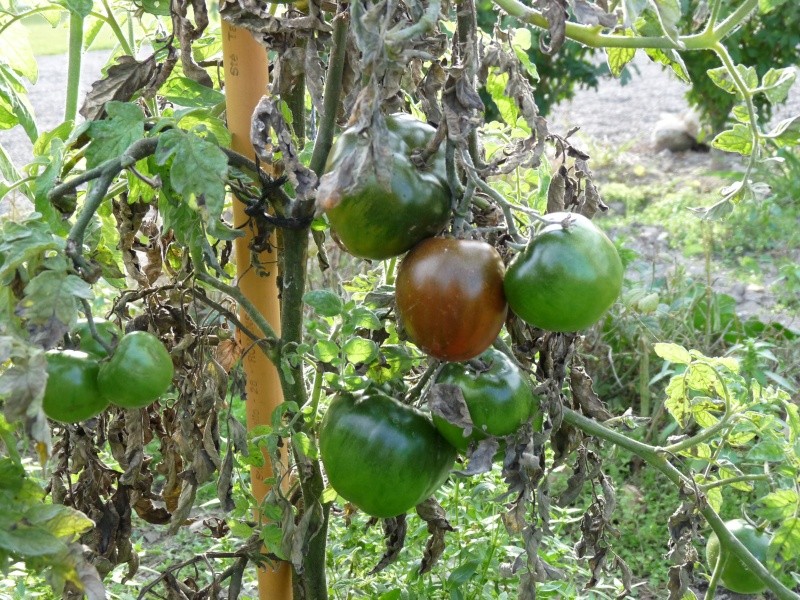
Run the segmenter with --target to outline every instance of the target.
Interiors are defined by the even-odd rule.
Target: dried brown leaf
[[[156,63],[155,54],[141,61],[137,61],[134,57],[126,55],[118,58],[115,64],[108,69],[105,77],[95,82],[87,94],[79,113],[88,121],[99,120],[105,115],[105,104],[110,101],[126,102],[131,100],[135,94],[144,88],[150,81],[156,73]]]

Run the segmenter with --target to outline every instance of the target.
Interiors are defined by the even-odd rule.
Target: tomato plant
[[[616,249],[608,237],[585,216],[571,213],[552,213],[544,216],[546,223],[525,248],[509,265],[504,282],[504,288],[511,310],[527,323],[545,330],[561,332],[574,332],[594,324],[616,300],[622,290],[623,266]]]
[[[43,401],[43,409],[46,415],[53,420],[65,423],[74,423],[86,420],[99,414],[109,405],[109,401],[103,397],[98,386],[99,363],[85,352],[66,350],[53,350],[46,354],[48,376]]]
[[[385,117],[388,128],[388,142],[392,158],[392,165],[376,165],[381,169],[391,169],[390,189],[384,188],[373,173],[357,184],[354,190],[346,194],[326,210],[331,227],[348,252],[358,257],[379,260],[402,254],[421,240],[440,232],[448,222],[450,216],[451,196],[445,177],[444,153],[442,148],[434,155],[425,169],[419,169],[411,161],[411,152],[424,147],[436,130],[408,115],[398,114]],[[359,132],[350,129],[343,132],[331,150],[326,170],[334,169],[362,144],[368,143]]]
[[[721,567],[720,582],[731,591],[742,594],[756,594],[766,589],[766,585],[737,558],[728,556],[725,549],[721,547],[719,538],[712,532],[707,542],[706,549],[706,559],[709,570],[713,572],[720,554],[722,562]],[[747,549],[750,553],[762,563],[766,565],[767,551],[771,537],[768,533],[761,531],[743,519],[735,519],[726,522],[725,526]]]
[[[466,363],[449,363],[444,366],[435,383],[457,385],[463,394],[474,428],[468,437],[464,435],[464,429],[449,422],[437,414],[433,414],[433,422],[443,437],[461,452],[465,452],[470,443],[492,436],[502,437],[512,434],[526,421],[533,419],[535,428],[541,428],[542,417],[539,407],[539,402],[526,375],[510,358],[500,351],[490,348],[477,359]]]
[[[360,397],[345,393],[338,395],[328,407],[319,432],[319,441],[322,460],[331,485],[340,495],[371,516],[386,518],[404,513],[433,494],[446,479],[455,459],[455,449],[442,437],[424,414],[376,390],[368,390]]]
[[[169,353],[157,337],[147,332],[137,331],[126,334],[120,341],[112,357],[100,367],[98,382],[101,393],[115,405],[126,408],[139,408],[149,405],[167,390],[173,378],[173,364]]]
[[[402,261],[397,274],[396,287],[397,310],[409,339],[431,356],[448,361],[464,361],[479,355],[491,345],[502,328],[507,312],[507,306],[503,291],[504,265],[498,252],[486,242],[445,238],[430,238],[417,245]]]
[[[109,354],[103,346],[92,334],[87,320],[81,318],[71,332],[77,343],[77,345],[80,350],[98,359],[105,358]],[[106,344],[112,347],[116,345],[122,334],[119,328],[114,322],[99,318],[95,318],[93,321],[98,334]]]

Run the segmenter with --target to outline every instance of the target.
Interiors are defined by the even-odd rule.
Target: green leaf
[[[42,504],[31,507],[25,514],[25,519],[29,524],[39,526],[59,538],[70,540],[94,527],[95,523],[81,512],[66,506],[55,504]]]
[[[0,62],[4,62],[12,69],[24,77],[34,85],[38,78],[38,65],[29,41],[28,30],[18,21],[3,29],[3,42],[0,46]]]
[[[287,556],[284,552],[282,547],[283,537],[283,531],[279,525],[275,524],[268,524],[262,528],[261,535],[265,547],[267,551],[274,554],[281,559],[286,560]]]
[[[636,48],[606,48],[607,59],[607,63],[611,72],[614,77],[619,77],[625,67],[635,56],[636,52]]]
[[[30,219],[20,222],[5,220],[0,225],[0,284],[5,285],[9,284],[9,279],[20,266],[35,258],[42,256],[47,252],[52,251],[61,252],[64,247],[64,241],[53,235],[46,223],[39,219]]]
[[[800,114],[781,121],[768,133],[763,136],[769,139],[779,147],[794,146],[800,144]]]
[[[753,149],[753,140],[752,133],[749,127],[736,123],[731,130],[724,131],[717,135],[712,142],[712,147],[725,151],[738,153],[744,155],[749,155]]]
[[[330,503],[336,501],[338,495],[336,491],[332,487],[328,486],[323,492],[321,500],[323,504]]]
[[[330,340],[319,340],[314,346],[313,352],[317,359],[324,363],[332,363],[338,359],[339,359],[339,346]]]
[[[109,159],[119,156],[133,143],[144,137],[144,116],[140,108],[134,104],[111,101],[105,104],[107,118],[98,121],[94,121],[89,125],[87,133],[92,140],[86,151],[87,165],[92,168]]]
[[[228,170],[227,157],[219,147],[198,137],[179,130],[173,129],[160,134],[155,157],[157,165],[165,165],[171,160],[169,171],[170,185],[187,201],[192,202],[192,207],[201,214],[207,227],[212,231],[218,224],[224,208],[225,196],[225,183]]]
[[[203,108],[212,107],[225,101],[225,96],[221,92],[205,86],[193,80],[186,77],[174,77],[169,79],[165,85],[160,88],[159,93],[163,95],[165,99],[177,105],[186,107]]]
[[[685,63],[679,53],[670,49],[645,49],[645,52],[649,58],[655,62],[669,67],[681,81],[691,84],[691,80],[688,73]]]
[[[791,67],[779,69],[771,68],[763,77],[759,91],[764,92],[769,101],[773,104],[781,103],[787,98],[788,94],[796,79],[797,75],[795,69]]]
[[[763,14],[770,12],[776,8],[781,6],[788,0],[759,0],[759,12]]]
[[[676,344],[668,343],[656,343],[654,346],[654,350],[657,355],[663,359],[675,364],[689,364],[692,360],[690,353],[684,348]]]
[[[732,94],[737,94],[738,90],[727,68],[723,67],[718,67],[707,70],[707,74],[714,84],[725,91]]]
[[[61,554],[67,551],[66,545],[54,535],[42,528],[21,525],[14,528],[6,529],[0,529],[0,548],[5,550],[16,556],[26,558]]]
[[[762,462],[782,462],[786,459],[785,445],[772,440],[762,440],[749,450],[747,457],[752,460]]]
[[[303,432],[295,432],[292,438],[292,442],[302,455],[313,460],[317,459],[317,449],[308,435]]]
[[[530,29],[526,28],[518,28],[514,30],[511,43],[512,48],[519,61],[524,67],[533,80],[538,81],[539,77],[537,67],[532,62],[528,54],[528,50],[532,47],[532,35]]]
[[[374,341],[359,337],[352,337],[344,344],[343,349],[348,361],[354,364],[366,363],[367,364],[375,360],[379,353],[377,344]]]
[[[797,565],[800,561],[800,517],[794,516],[782,521],[780,526],[774,533],[769,545],[767,555],[768,563],[775,563],[789,565]]]
[[[4,109],[6,115],[2,120],[7,123],[9,114],[13,115],[17,122],[21,125],[31,141],[35,142],[38,136],[38,132],[33,114],[33,110],[28,100],[25,87],[17,74],[6,64],[0,62],[0,109]]]
[[[316,313],[322,316],[331,317],[337,316],[342,312],[343,304],[338,295],[329,290],[315,290],[304,293],[303,301],[314,309]]]
[[[69,11],[84,18],[90,14],[93,6],[93,0],[55,0],[55,3],[65,7]]]
[[[793,516],[800,507],[800,496],[796,490],[779,490],[774,492],[770,493],[758,500],[760,507],[758,510],[760,516],[774,522],[781,521]]]
[[[508,82],[508,73],[497,73],[493,68],[489,74],[486,85],[486,88],[498,108],[500,115],[505,123],[512,126],[516,124],[518,117],[518,110],[515,102],[506,92],[506,86]]]
[[[746,105],[742,104],[733,107],[731,115],[738,121],[742,123],[746,124],[750,123],[750,114]]]
[[[381,321],[373,311],[363,306],[357,306],[351,310],[347,311],[345,315],[346,331],[352,332],[357,329],[377,330],[382,328]]]
[[[181,111],[176,111],[176,118],[178,118],[178,126],[183,129],[204,138],[209,138],[211,135],[210,141],[214,142],[221,146],[228,147],[231,142],[231,133],[227,128],[224,121],[211,115],[207,109],[188,109]]]

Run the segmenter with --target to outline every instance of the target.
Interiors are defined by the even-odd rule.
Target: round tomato
[[[68,350],[60,351],[48,351],[46,355],[48,377],[43,400],[43,411],[51,419],[65,423],[75,423],[86,420],[97,415],[107,408],[109,401],[103,397],[98,387],[98,379],[99,365],[97,361],[84,352]]]
[[[391,171],[390,190],[383,186],[371,171],[352,191],[339,198],[318,198],[320,204],[326,211],[331,228],[348,252],[358,257],[378,260],[400,255],[420,241],[441,231],[449,221],[451,205],[451,194],[446,181],[443,146],[432,159],[426,170],[419,170],[410,160],[411,152],[425,146],[435,133],[434,128],[407,115],[399,114],[386,117],[389,133],[387,142],[392,160],[391,165],[376,166]],[[326,172],[338,168],[346,158],[370,141],[354,129],[344,131],[332,147],[326,167]]]
[[[542,421],[538,397],[534,394],[528,378],[514,362],[502,352],[489,348],[478,360],[467,363],[447,363],[435,381],[439,384],[448,384],[458,386],[463,394],[474,428],[469,436],[464,436],[464,429],[447,421],[439,415],[433,414],[433,423],[444,438],[460,451],[465,452],[471,442],[476,442],[488,436],[500,437],[512,434],[524,423],[533,417],[535,427],[540,428]]]
[[[89,326],[88,321],[84,319],[80,319],[72,331],[72,335],[76,338],[79,349],[96,358],[105,358],[108,354],[104,347],[93,337]],[[113,322],[100,318],[94,318],[94,324],[98,334],[109,346],[114,347],[122,334],[118,326]]]
[[[461,361],[476,357],[489,347],[496,338],[505,320],[507,309],[503,288],[504,265],[500,256],[492,246],[484,242],[446,238],[429,238],[414,247],[403,260],[398,270],[395,289],[398,313],[409,339],[431,356],[448,361]]]
[[[718,537],[713,532],[707,541],[706,550],[706,556],[708,569],[712,572],[722,551],[722,560],[720,580],[721,584],[731,591],[742,594],[756,594],[766,589],[766,585],[737,558],[727,555],[726,550],[721,547]],[[743,519],[735,519],[725,523],[726,528],[747,548],[749,552],[763,564],[766,564],[767,551],[771,537],[766,532],[760,531]]]
[[[547,223],[535,236],[527,246],[509,265],[504,282],[505,292],[511,310],[527,323],[545,330],[560,332],[573,332],[587,327],[598,321],[620,294],[623,278],[623,266],[616,249],[607,236],[588,219],[582,215],[562,212],[545,215]]]
[[[382,518],[392,517],[406,512],[433,494],[445,481],[455,460],[456,450],[442,438],[426,416],[414,409],[376,390],[368,390],[359,397],[349,394],[340,394],[330,403],[318,434],[322,461],[330,483],[337,493],[369,515]]]
[[[123,336],[111,358],[101,365],[98,380],[101,393],[115,405],[126,408],[142,408],[152,403],[167,390],[171,383],[174,371],[170,355],[159,339],[148,332],[136,331]]]

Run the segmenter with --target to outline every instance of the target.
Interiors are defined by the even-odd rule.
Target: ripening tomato
[[[134,331],[123,336],[111,358],[100,366],[98,382],[101,393],[115,405],[125,408],[141,408],[149,405],[161,396],[170,386],[174,371],[170,354],[159,339],[150,333],[142,331]]]
[[[379,183],[373,172],[357,183],[356,188],[341,197],[317,198],[320,205],[326,212],[331,228],[348,252],[358,257],[379,260],[403,254],[421,240],[439,233],[449,221],[451,209],[451,193],[446,180],[443,144],[425,169],[418,169],[410,160],[412,152],[425,146],[435,133],[434,128],[406,114],[397,114],[385,117],[389,133],[387,141],[392,159],[391,165],[376,165],[377,169],[391,169],[391,182],[388,188]],[[343,132],[332,147],[326,167],[326,172],[333,170],[369,140],[352,128]]]
[[[511,310],[527,323],[545,330],[559,332],[573,332],[586,328],[598,321],[619,296],[623,279],[623,266],[615,246],[599,228],[583,215],[562,212],[544,215],[548,223],[536,234],[528,245],[509,265],[504,282],[505,293]]]
[[[371,389],[358,396],[342,393],[330,403],[320,428],[319,444],[322,461],[331,486],[341,496],[371,516],[383,518],[393,517],[406,512],[433,494],[446,481],[457,452],[440,434],[425,415],[379,391]]]
[[[108,407],[109,401],[102,396],[98,386],[99,363],[85,352],[66,350],[53,350],[46,353],[48,376],[42,406],[44,413],[51,419],[65,423],[76,423],[96,416]]]
[[[504,265],[498,252],[490,245],[481,241],[446,238],[429,238],[414,247],[403,260],[398,270],[395,286],[397,309],[408,338],[427,353],[436,358],[449,361],[464,361],[479,355],[491,345],[502,328],[507,312],[507,306],[503,291]]]

